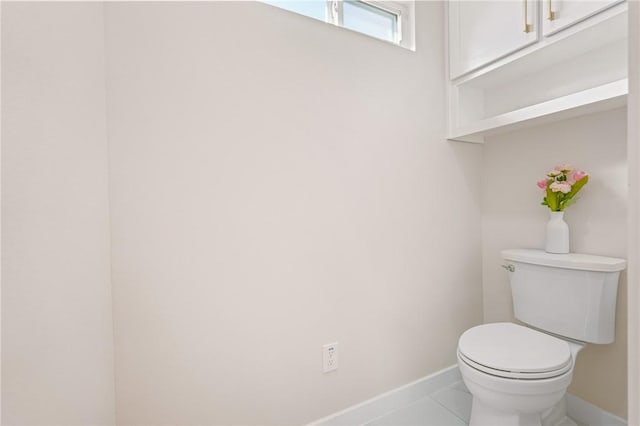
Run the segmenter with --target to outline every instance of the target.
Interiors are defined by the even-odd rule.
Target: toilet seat
[[[572,369],[573,363],[570,347],[568,342],[523,326],[511,323],[495,323],[478,326],[467,330],[460,338],[458,348],[460,359],[471,367],[491,375],[503,378],[525,380],[538,380],[556,377],[566,373]]]
[[[522,372],[493,369],[478,363],[464,356],[462,353],[458,352],[461,360],[471,367],[493,376],[509,379],[528,380],[537,380],[548,379],[563,375],[572,369],[572,365],[570,362],[563,368],[556,370],[536,372]]]

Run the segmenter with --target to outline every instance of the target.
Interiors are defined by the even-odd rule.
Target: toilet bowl
[[[532,329],[511,323],[495,323],[482,325],[468,330],[460,337],[457,355],[458,365],[464,381],[473,397],[473,401],[470,425],[513,426],[539,426],[544,424],[544,419],[562,399],[572,379],[575,356],[583,345],[563,340]]]

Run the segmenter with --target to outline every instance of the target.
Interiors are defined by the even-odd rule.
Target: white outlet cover
[[[338,342],[334,342],[327,344],[323,345],[323,372],[326,373],[338,369]]]

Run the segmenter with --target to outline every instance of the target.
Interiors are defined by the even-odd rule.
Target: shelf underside
[[[520,129],[558,121],[574,117],[621,107],[626,105],[626,96],[628,92],[628,83],[627,78],[623,79],[540,103],[474,122],[468,125],[459,127],[453,130],[448,139],[467,142],[484,142],[484,137],[505,133]]]

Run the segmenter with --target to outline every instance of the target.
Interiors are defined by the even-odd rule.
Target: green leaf
[[[568,207],[574,204],[580,198],[577,198],[567,199],[562,208],[562,210],[563,210]]]
[[[581,189],[582,187],[588,183],[589,178],[588,174],[573,184],[571,191],[565,196],[569,199],[573,198]]]
[[[573,198],[588,181],[588,176],[584,176],[583,178],[574,183],[570,192],[566,194],[560,196],[558,205],[559,207],[559,211],[564,211],[568,207],[573,204],[574,204],[577,199],[575,201]]]
[[[559,208],[558,201],[557,193],[554,193],[548,186],[546,190],[546,195],[545,199],[549,208],[553,211],[558,211]]]

